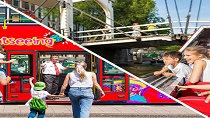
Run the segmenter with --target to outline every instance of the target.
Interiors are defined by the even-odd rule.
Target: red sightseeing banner
[[[6,29],[2,28],[0,28],[0,45],[4,45],[5,46],[5,50],[49,50],[47,51],[54,50],[66,50],[77,51],[83,51],[83,49],[82,49],[76,45],[75,46],[72,42],[68,41],[44,27],[39,25],[8,25]]]

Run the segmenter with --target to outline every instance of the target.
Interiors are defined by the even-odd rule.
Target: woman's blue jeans
[[[30,112],[28,116],[28,118],[34,118],[36,116],[37,112],[38,114],[37,118],[44,118],[45,114],[45,110],[43,111],[39,111],[32,108],[30,108]]]
[[[91,108],[94,97],[92,90],[92,88],[90,87],[71,87],[68,94],[72,105],[73,115],[74,118],[89,118],[90,108]]]

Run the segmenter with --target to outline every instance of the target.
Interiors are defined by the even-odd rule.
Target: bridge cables
[[[198,21],[200,13],[201,3],[202,5],[202,0],[200,0],[198,11],[197,16],[196,22],[197,20],[196,24],[195,28],[196,26],[195,31],[197,30]]]
[[[165,0],[165,2],[167,13],[167,18],[168,18],[171,31],[172,36],[172,38],[174,34],[172,24],[170,15],[168,7],[167,0]]]
[[[190,18],[191,14],[191,12],[192,4],[193,0],[191,0],[189,10],[187,17],[187,19],[186,23],[185,30],[184,34],[187,35],[187,32]]]
[[[183,34],[182,25],[181,25],[179,13],[177,5],[176,0],[174,0],[176,10],[178,18],[178,20],[182,34]]]

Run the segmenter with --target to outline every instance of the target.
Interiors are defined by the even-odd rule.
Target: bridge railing
[[[74,38],[85,41],[88,41],[95,38],[96,41],[96,39],[100,40],[104,35],[105,39],[108,39],[107,37],[106,36],[112,37],[110,38],[109,39],[114,38],[117,34],[119,38],[119,35],[124,35],[127,34],[127,35],[123,37],[128,37],[132,38],[131,35],[132,33],[137,32],[132,30],[133,27],[137,27],[135,26],[126,26],[122,27],[119,27],[107,28],[91,30],[79,31],[75,32],[77,35],[78,36],[73,38],[76,39]],[[161,25],[166,24],[166,25],[170,23],[167,22],[164,22],[160,23],[146,24],[136,25],[141,28],[141,31],[139,32],[147,34],[147,32],[157,31],[170,30],[169,26],[164,28],[158,28],[150,30],[145,30],[147,26],[152,25],[160,26]],[[103,34],[102,31],[106,31],[111,33],[109,33]],[[111,32],[112,30],[112,34]]]
[[[117,27],[107,28],[91,30],[80,31],[74,32],[76,36],[75,38],[74,36],[74,40],[84,41],[97,40],[101,40],[103,36],[106,39],[111,39],[115,37],[119,37],[123,35],[124,35],[123,37],[129,37],[131,38],[132,33],[137,32],[132,30],[133,27],[137,27],[135,26],[124,26],[122,27]],[[140,32],[145,34],[148,35],[150,34],[147,32],[162,31],[166,31],[170,32],[169,22],[162,22],[160,23],[146,24],[136,25],[138,26],[142,29],[141,30]],[[160,27],[155,29],[150,30],[146,30],[148,25],[154,25],[158,27]],[[210,23],[210,21],[189,21],[189,23],[194,23],[198,22],[203,23]],[[172,25],[177,23],[179,22],[183,23],[187,21],[174,21],[173,20]],[[182,27],[176,26],[171,28],[176,29],[184,28],[186,27]],[[200,26],[196,27],[187,27],[190,29],[196,29]],[[103,35],[102,31],[106,31],[109,33],[104,34]],[[161,25],[165,25],[168,27],[161,28]],[[107,38],[108,36],[112,38]],[[125,36],[125,33],[126,34],[128,35]]]

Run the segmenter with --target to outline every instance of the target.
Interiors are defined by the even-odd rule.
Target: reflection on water
[[[137,76],[138,77],[139,77],[146,74],[159,70],[163,67],[163,64],[161,63],[155,64],[151,64],[150,62],[146,62],[148,63],[136,64],[123,66],[119,66],[131,73]]]

